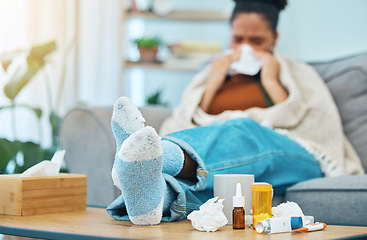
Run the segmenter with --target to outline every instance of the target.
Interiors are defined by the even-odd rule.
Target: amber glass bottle
[[[245,211],[243,207],[234,207],[233,212],[233,229],[244,229],[245,227]]]
[[[232,222],[233,228],[234,229],[244,229],[245,227],[245,215],[244,204],[245,200],[241,193],[241,187],[240,183],[237,183],[236,190],[236,196],[233,196],[233,210],[232,214],[233,218],[233,224]]]

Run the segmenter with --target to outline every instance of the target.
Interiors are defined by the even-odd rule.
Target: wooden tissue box
[[[20,174],[0,175],[0,214],[7,215],[14,215],[21,216],[74,211],[81,210],[85,210],[86,206],[87,178],[85,175],[79,174],[60,174],[56,176],[28,177],[21,177]]]

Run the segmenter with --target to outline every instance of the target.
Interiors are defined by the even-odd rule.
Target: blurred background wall
[[[223,51],[228,48],[230,25],[225,19],[204,20],[170,19],[142,16],[127,13],[126,9],[131,7],[131,2],[126,0],[11,0],[0,0],[0,54],[29,47],[50,40],[56,40],[57,49],[42,72],[38,73],[29,85],[21,92],[17,101],[25,102],[43,109],[47,112],[44,78],[48,76],[51,80],[53,104],[57,105],[58,114],[62,116],[70,109],[81,103],[96,106],[111,106],[120,95],[127,95],[139,106],[145,105],[148,97],[161,90],[161,101],[171,107],[178,106],[183,90],[191,80],[197,69],[183,70],[165,70],[160,67],[147,68],[139,65],[131,65],[139,60],[139,53],[132,41],[138,37],[157,36],[168,45],[179,43],[186,40],[202,41],[219,45]],[[279,26],[280,37],[276,50],[286,55],[305,61],[323,61],[367,51],[367,33],[365,26],[367,22],[367,0],[289,0],[289,5],[281,15]],[[171,0],[172,11],[207,11],[229,13],[233,7],[232,0]],[[26,111],[17,111],[18,138],[39,141],[40,137],[34,126],[34,120]],[[14,138],[10,130],[10,112],[0,111],[0,137]],[[7,72],[0,70],[0,106],[10,103],[1,90],[7,81]],[[165,47],[160,47],[159,58],[164,61],[170,58],[170,51]],[[149,4],[149,0],[136,0],[137,7],[143,10]],[[50,130],[47,126],[41,134],[49,137]],[[58,92],[62,81],[63,89],[59,103]],[[49,144],[46,136],[43,144]],[[43,124],[47,125],[48,120],[44,119]],[[131,64],[126,63],[126,58]]]
[[[367,1],[361,0],[353,0],[349,1],[343,0],[289,0],[287,8],[281,13],[278,29],[280,35],[276,50],[288,56],[305,61],[325,61],[367,51],[367,33],[364,29],[367,22]],[[186,39],[192,39],[218,42],[223,49],[228,49],[230,26],[227,21],[168,21],[133,18],[127,20],[127,25],[125,39],[125,45],[129,46],[125,53],[125,57],[136,60],[137,56],[137,49],[131,44],[131,40],[137,37],[157,35],[170,44]],[[144,105],[147,97],[158,91],[162,91],[163,102],[167,102],[171,107],[179,104],[182,90],[193,77],[195,72],[183,71],[163,71],[135,68],[125,72],[125,84],[122,94],[129,95],[137,105]],[[233,2],[224,0],[205,0],[197,1],[193,0],[181,1],[174,1],[175,9],[187,9],[224,11],[229,12],[233,7]]]

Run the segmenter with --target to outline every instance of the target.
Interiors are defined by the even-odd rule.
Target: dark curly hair
[[[285,8],[287,4],[287,0],[233,0],[237,3],[236,4],[231,17],[231,23],[235,19],[238,14],[243,13],[249,13],[254,12],[262,15],[269,23],[271,28],[275,33],[278,22],[279,16],[280,11],[284,9]]]
[[[282,10],[286,7],[287,3],[287,0],[235,0],[233,1],[237,3],[240,2],[247,2],[245,1],[250,2],[250,1],[254,2],[261,2],[270,3],[275,5],[281,10]]]

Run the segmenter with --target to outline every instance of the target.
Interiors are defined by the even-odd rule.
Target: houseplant
[[[137,46],[139,50],[140,56],[140,60],[138,61],[145,62],[153,62],[157,61],[157,58],[158,48],[163,45],[163,43],[161,39],[157,37],[154,37],[150,38],[139,38],[134,40],[134,42]]]
[[[57,149],[58,143],[58,127],[60,122],[60,118],[52,107],[51,98],[51,89],[46,87],[50,109],[48,118],[52,129],[52,146],[44,149],[41,145],[41,139],[39,143],[27,141],[21,141],[17,139],[16,115],[15,110],[18,108],[23,108],[32,112],[39,122],[38,129],[42,133],[41,117],[43,116],[43,112],[40,108],[34,107],[24,103],[20,103],[16,100],[18,95],[48,62],[48,56],[57,49],[54,41],[43,44],[34,46],[29,49],[20,50],[0,55],[0,62],[4,70],[8,73],[9,67],[17,58],[25,58],[24,64],[19,64],[12,73],[6,75],[7,80],[3,90],[5,96],[9,99],[9,104],[0,107],[0,111],[7,110],[11,111],[12,132],[14,140],[10,140],[5,138],[0,138],[0,173],[10,173],[6,170],[9,163],[12,162],[15,166],[14,172],[19,173],[39,162],[45,159],[50,159],[53,154]],[[23,158],[22,164],[15,160],[19,157]],[[45,85],[50,87],[50,82]],[[46,81],[50,79],[45,79]]]
[[[168,103],[167,102],[163,102],[161,98],[163,90],[159,90],[155,92],[148,96],[146,102],[149,105],[158,105],[166,107],[168,106]]]

